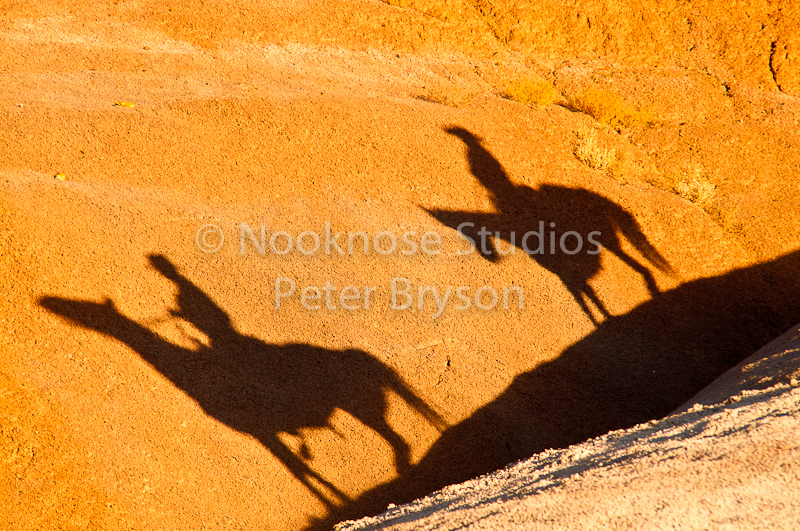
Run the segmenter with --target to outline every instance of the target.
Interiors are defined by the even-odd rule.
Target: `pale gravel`
[[[797,529],[800,513],[800,328],[795,327],[731,370],[671,416],[611,433],[565,449],[549,450],[494,473],[441,490],[429,496],[400,507],[392,507],[380,516],[338,524],[336,531],[403,530],[669,529],[688,530],[721,529]]]

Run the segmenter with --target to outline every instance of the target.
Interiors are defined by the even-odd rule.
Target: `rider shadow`
[[[612,316],[589,283],[601,270],[601,247],[610,251],[641,276],[653,297],[660,292],[651,271],[622,248],[621,236],[627,239],[647,261],[661,271],[673,274],[673,269],[649,241],[632,215],[615,203],[591,191],[554,185],[542,185],[537,189],[513,183],[500,163],[484,146],[480,138],[463,128],[451,127],[445,131],[461,139],[467,147],[467,157],[472,173],[490,194],[496,213],[488,213],[425,209],[439,221],[470,238],[483,257],[494,263],[517,247],[560,279],[584,312],[595,325],[600,324],[587,303],[592,303],[604,319]],[[497,240],[504,240],[508,244],[503,250]]]
[[[109,298],[103,303],[48,297],[40,299],[41,306],[79,325],[115,338],[135,351],[146,361],[197,402],[207,414],[237,431],[254,436],[308,489],[330,510],[349,499],[341,490],[309,466],[312,458],[304,442],[297,454],[281,441],[277,434],[286,433],[301,437],[301,429],[329,427],[330,418],[336,408],[347,412],[380,435],[391,446],[399,475],[407,473],[411,466],[408,444],[386,422],[387,392],[392,391],[441,431],[447,427],[445,421],[403,382],[396,372],[366,352],[354,349],[340,351],[321,348],[302,343],[273,345],[238,332],[227,314],[206,294],[186,277],[163,255],[150,255],[150,264],[178,288],[178,310],[170,310],[171,315],[189,322],[209,338],[208,346],[195,339],[195,348],[184,348],[165,340],[143,325],[121,314]]]

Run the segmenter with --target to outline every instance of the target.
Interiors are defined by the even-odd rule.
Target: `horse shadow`
[[[461,139],[467,148],[467,159],[472,173],[489,193],[496,212],[488,213],[427,209],[428,213],[447,226],[457,230],[487,260],[497,262],[516,247],[522,250],[540,265],[558,277],[595,326],[600,322],[591,311],[589,303],[593,304],[604,319],[612,316],[588,281],[601,271],[601,249],[607,249],[642,277],[652,297],[660,292],[650,269],[623,249],[621,237],[627,239],[648,262],[663,272],[675,274],[668,262],[648,240],[635,218],[623,208],[603,196],[584,189],[545,184],[535,189],[525,185],[514,184],[501,164],[487,149],[480,138],[462,127],[449,127],[446,132]],[[511,245],[503,251],[497,241],[502,240]]]
[[[624,314],[605,321],[585,337],[563,350],[557,357],[518,375],[497,397],[445,431],[409,473],[361,494],[357,499],[306,527],[305,531],[326,531],[339,522],[385,511],[389,503],[402,504],[451,485],[486,474],[551,448],[563,448],[618,429],[627,428],[670,414],[722,374],[800,321],[800,248],[768,262],[737,269],[715,277],[699,278],[665,291]],[[404,509],[386,527],[413,517],[414,508]]]
[[[143,359],[196,401],[207,414],[237,431],[252,435],[286,467],[290,473],[330,510],[348,500],[347,495],[310,466],[313,459],[304,441],[297,454],[277,436],[282,432],[302,438],[301,429],[330,427],[330,419],[335,409],[343,410],[376,432],[391,445],[398,474],[407,474],[411,468],[409,445],[386,421],[388,392],[393,392],[442,432],[447,426],[444,419],[423,401],[402,379],[398,373],[365,351],[353,349],[331,350],[300,343],[276,345],[239,333],[227,313],[162,255],[150,255],[148,259],[154,268],[178,287],[177,310],[170,310],[171,317],[189,322],[208,337],[208,345],[194,338],[194,348],[184,348],[162,338],[148,328],[120,313],[110,298],[101,303],[50,297],[40,299],[41,306],[71,322],[114,338],[138,353]]]

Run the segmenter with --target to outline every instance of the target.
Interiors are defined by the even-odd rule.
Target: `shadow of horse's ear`
[[[161,273],[164,277],[172,280],[177,279],[180,275],[178,272],[176,267],[164,255],[158,254],[151,254],[147,256],[152,267]]]
[[[479,136],[474,134],[468,130],[462,127],[458,126],[448,126],[443,128],[444,131],[449,134],[455,136],[459,138],[463,141],[468,144],[474,142],[480,143],[484,140]]]

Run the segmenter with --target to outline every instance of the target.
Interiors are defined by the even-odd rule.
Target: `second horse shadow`
[[[318,499],[330,510],[348,500],[346,494],[310,466],[313,459],[304,441],[297,453],[279,439],[280,432],[302,437],[300,429],[330,427],[329,420],[335,409],[343,410],[380,435],[391,446],[398,473],[402,475],[411,470],[409,446],[386,421],[387,392],[394,393],[441,431],[446,427],[445,421],[414,392],[395,371],[368,353],[360,350],[331,350],[300,343],[275,345],[238,332],[227,313],[162,255],[151,255],[149,259],[152,266],[178,288],[178,308],[170,311],[171,317],[189,322],[208,337],[208,345],[194,339],[195,348],[185,348],[167,341],[145,326],[123,315],[109,298],[104,303],[48,297],[39,300],[43,307],[71,322],[114,338],[126,345],[198,403],[207,414],[237,431],[254,436]]]
[[[305,531],[327,531],[340,521],[385,511],[388,503],[402,504],[435,491],[496,470],[550,448],[563,448],[612,431],[661,418],[688,401],[716,378],[800,321],[800,249],[770,261],[728,272],[719,276],[693,280],[663,292],[628,312],[605,321],[585,337],[563,350],[558,356],[514,377],[512,383],[493,400],[474,411],[471,415],[446,430],[408,474],[367,491],[351,503],[307,527]],[[404,509],[386,527],[414,516],[414,509]]]
[[[467,158],[471,172],[489,193],[496,213],[489,213],[426,209],[433,217],[472,240],[477,251],[489,261],[496,262],[517,247],[527,254],[540,265],[558,277],[590,320],[596,325],[601,321],[591,312],[590,302],[604,319],[611,315],[588,281],[601,271],[601,249],[610,251],[641,276],[651,295],[655,296],[660,291],[650,269],[623,249],[621,237],[627,239],[645,260],[663,272],[674,274],[670,265],[646,237],[634,217],[620,206],[600,195],[588,190],[554,185],[543,185],[535,189],[528,186],[514,184],[501,164],[487,149],[480,138],[462,127],[449,127],[446,132],[462,140],[467,150]]]

